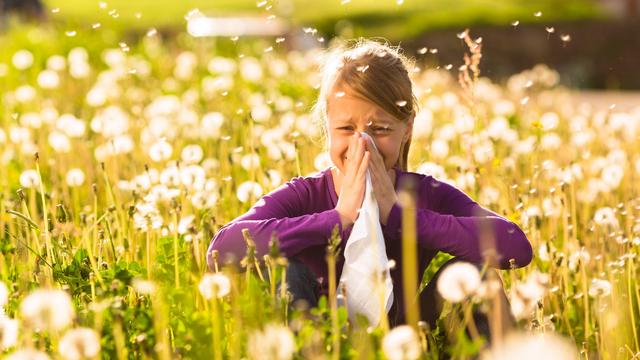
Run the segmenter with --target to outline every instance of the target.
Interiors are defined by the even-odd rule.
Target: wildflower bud
[[[22,188],[19,188],[17,191],[17,193],[21,201],[24,201],[25,199],[25,197],[24,192]]]

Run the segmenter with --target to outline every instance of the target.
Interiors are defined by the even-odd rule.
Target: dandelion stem
[[[177,209],[174,213],[174,221],[173,242],[174,264],[174,269],[175,285],[176,289],[180,289],[179,272],[179,265],[178,261],[179,257],[178,246],[178,239],[179,235],[178,233],[179,215]]]

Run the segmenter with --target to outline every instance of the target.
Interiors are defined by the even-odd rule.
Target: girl
[[[289,260],[287,284],[294,300],[303,300],[314,307],[319,297],[327,294],[327,267],[325,261],[325,250],[334,226],[338,226],[344,248],[364,197],[366,170],[370,171],[388,258],[395,260],[396,266],[391,272],[394,300],[388,316],[391,326],[405,322],[402,282],[401,209],[396,191],[404,181],[411,181],[416,185],[418,274],[422,274],[439,250],[454,256],[445,266],[459,260],[480,264],[483,260],[480,237],[480,222],[487,224],[494,234],[498,268],[508,269],[514,261],[517,268],[527,265],[532,259],[532,248],[524,233],[516,224],[480,206],[462,191],[433,177],[407,171],[407,161],[417,104],[407,69],[406,60],[396,49],[371,41],[360,41],[352,48],[341,48],[331,54],[324,66],[321,88],[314,112],[322,122],[333,166],[306,177],[296,177],[263,197],[246,213],[233,220],[218,231],[209,247],[208,264],[212,268],[211,251],[217,250],[222,259],[230,255],[241,260],[247,249],[240,230],[247,228],[255,240],[259,257],[268,252],[268,244],[272,232],[276,232],[281,250]],[[434,287],[443,266],[420,295],[422,317],[433,327],[441,309],[441,301]],[[342,255],[337,264],[337,276],[339,280],[344,262]],[[360,132],[369,134],[367,142]]]

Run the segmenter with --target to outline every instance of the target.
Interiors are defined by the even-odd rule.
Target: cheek
[[[399,146],[393,139],[389,138],[380,138],[377,142],[377,148],[383,159],[385,164],[389,167],[393,166],[399,155]]]
[[[345,155],[348,149],[348,140],[337,137],[335,137],[329,140],[329,152],[333,161],[342,162]]]

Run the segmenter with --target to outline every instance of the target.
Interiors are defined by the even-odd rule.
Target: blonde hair
[[[417,100],[413,91],[408,69],[412,68],[410,61],[401,52],[400,48],[391,46],[386,42],[382,43],[375,41],[361,38],[354,41],[344,42],[339,42],[328,50],[321,69],[322,79],[318,98],[312,109],[312,115],[322,130],[323,138],[327,144],[327,99],[330,91],[336,86],[346,85],[359,96],[376,104],[400,121],[406,123],[416,116],[418,109]],[[396,164],[403,170],[407,170],[408,154],[411,142],[411,135],[401,146],[400,155]]]

